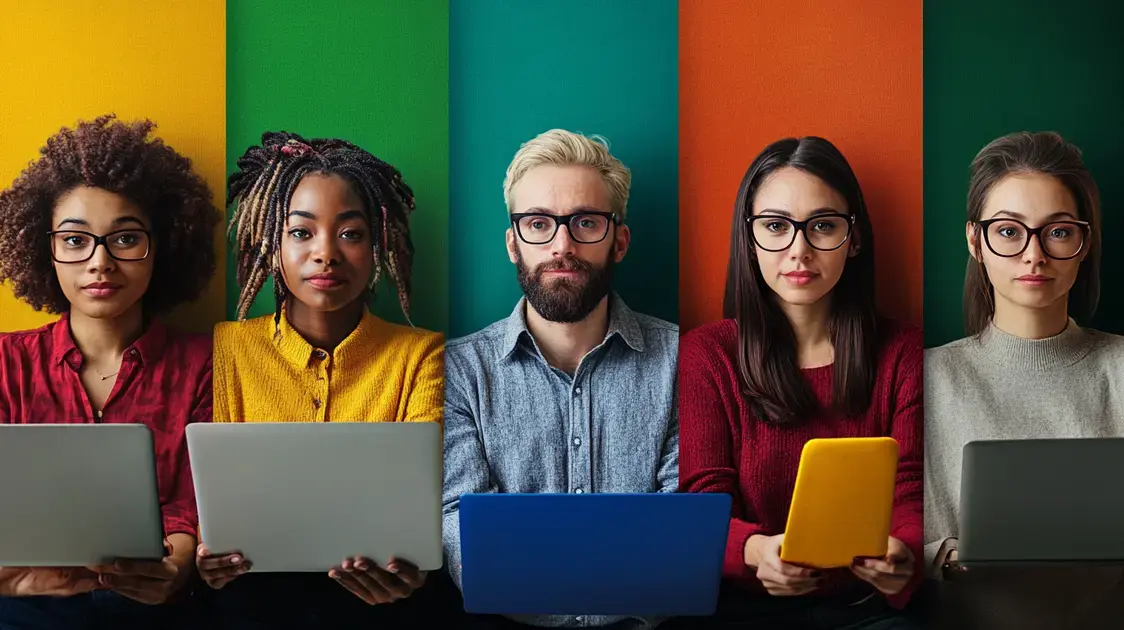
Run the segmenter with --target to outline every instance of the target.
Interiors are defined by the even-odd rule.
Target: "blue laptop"
[[[715,613],[731,508],[731,496],[724,494],[487,494],[463,494],[459,509],[462,562],[462,589],[466,611],[474,614],[557,615],[705,616]]]

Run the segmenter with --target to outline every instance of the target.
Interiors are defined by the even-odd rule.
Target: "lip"
[[[1016,278],[1016,281],[1028,286],[1041,286],[1053,280],[1053,278],[1035,274],[1028,274]]]
[[[805,285],[810,283],[820,276],[819,274],[811,271],[801,270],[781,274],[788,283],[795,285]]]
[[[330,289],[339,287],[346,283],[346,280],[340,275],[329,273],[318,273],[306,277],[305,281],[315,287],[321,289]]]
[[[123,287],[119,284],[108,282],[95,282],[83,286],[82,290],[92,297],[99,298],[106,298],[111,297],[120,291]]]

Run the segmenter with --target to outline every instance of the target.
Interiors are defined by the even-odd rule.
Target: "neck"
[[[311,345],[316,348],[329,351],[333,350],[357,328],[366,310],[366,306],[361,299],[357,299],[343,308],[333,311],[316,310],[290,297],[286,304],[286,315],[289,325]]]
[[[84,358],[94,364],[100,365],[119,361],[124,353],[125,349],[139,338],[143,331],[143,319],[141,305],[138,303],[117,317],[111,318],[93,318],[72,310],[69,317],[70,331],[76,345]]]
[[[1000,330],[1013,336],[1025,339],[1042,339],[1061,334],[1068,325],[1068,296],[1064,296],[1048,306],[1041,308],[1029,308],[1017,305],[996,294],[995,312],[993,316],[993,323]]]
[[[781,302],[781,307],[788,318],[796,338],[798,365],[802,368],[818,367],[829,364],[834,360],[834,352],[830,332],[830,297],[826,296],[815,303],[798,305]]]
[[[526,309],[526,317],[527,327],[544,357],[551,366],[571,374],[575,372],[582,358],[603,341],[608,329],[608,296],[606,296],[585,319],[574,323],[561,323],[549,321],[541,317],[528,302]]]

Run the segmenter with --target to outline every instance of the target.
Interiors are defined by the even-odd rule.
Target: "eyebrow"
[[[340,222],[357,218],[366,220],[366,215],[360,210],[348,210],[338,214],[335,221]],[[294,210],[289,213],[289,217],[295,216],[315,221],[317,217],[314,213],[302,210]]]
[[[133,216],[123,216],[116,219],[111,223],[115,226],[131,223],[139,224],[142,228],[146,226],[141,219]],[[89,226],[89,224],[86,220],[74,217],[69,217],[60,221],[57,225],[57,228],[67,224],[73,224],[83,226]]]
[[[1002,215],[1025,221],[1029,218],[1025,215],[1014,211],[1005,210],[1001,210],[994,214],[992,218],[996,218]],[[1057,211],[1047,216],[1046,219],[1048,221],[1067,218],[1074,220],[1078,218],[1068,211]]]
[[[609,212],[592,206],[578,206],[570,209],[570,212],[566,213],[560,213],[548,208],[538,207],[533,207],[526,210],[523,214],[542,214],[560,216],[567,214],[590,213],[598,213]]]
[[[793,218],[794,216],[791,212],[784,210],[767,208],[760,211],[757,216],[768,214],[777,215],[789,218]],[[840,211],[829,207],[824,207],[813,211],[807,216],[813,217],[825,214],[842,214]]]

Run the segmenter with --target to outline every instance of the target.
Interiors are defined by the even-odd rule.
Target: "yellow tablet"
[[[898,456],[898,444],[893,438],[834,438],[809,440],[803,449],[780,557],[790,564],[823,569],[849,566],[855,557],[878,557],[886,555],[889,534]]]

